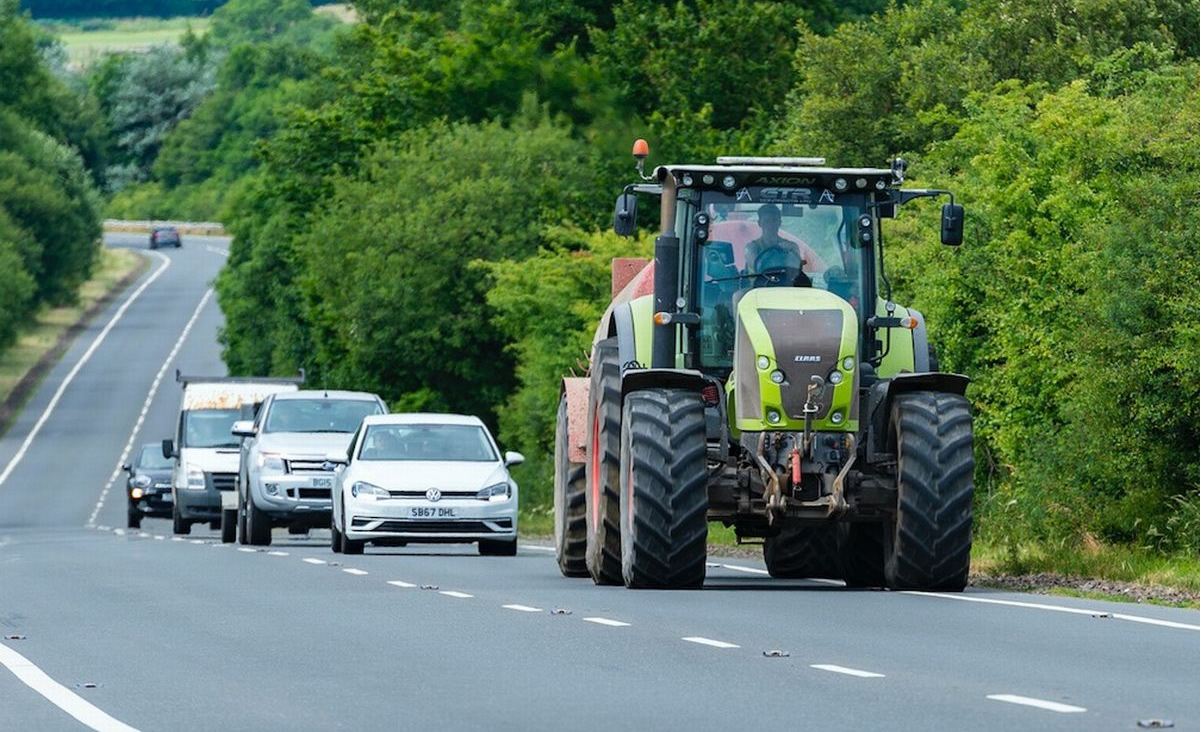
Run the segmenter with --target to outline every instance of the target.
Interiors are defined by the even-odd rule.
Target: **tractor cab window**
[[[858,217],[865,209],[865,198],[862,194],[838,196],[816,193],[813,202],[782,202],[764,190],[744,189],[737,196],[715,191],[703,192],[699,206],[711,216],[706,240],[694,242],[691,276],[702,321],[696,335],[700,368],[720,371],[730,368],[733,360],[735,306],[742,293],[756,287],[811,287],[834,292],[858,310],[863,300],[860,272],[865,251],[852,235]]]

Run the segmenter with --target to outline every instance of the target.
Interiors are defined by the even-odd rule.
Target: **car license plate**
[[[168,492],[161,493],[159,497],[161,501],[169,503],[173,501],[173,496],[171,492],[167,491]]]
[[[313,486],[316,488],[332,488],[332,478],[313,478]]]
[[[452,507],[411,507],[409,510],[409,517],[420,519],[433,519],[456,518],[456,509]]]

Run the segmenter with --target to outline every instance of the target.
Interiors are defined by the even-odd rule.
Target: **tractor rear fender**
[[[891,453],[888,442],[889,418],[893,399],[898,395],[917,391],[949,393],[963,396],[970,381],[964,374],[937,373],[909,373],[899,374],[889,379],[879,381],[872,385],[863,404],[864,423],[869,431],[866,440],[867,459],[870,463],[887,459]]]
[[[623,397],[632,392],[650,388],[690,389],[700,393],[703,387],[710,383],[700,371],[680,369],[649,369],[631,368],[622,373],[622,393]]]
[[[587,419],[589,388],[589,377],[564,377],[561,386],[561,397],[566,398],[567,408],[568,460],[577,463],[585,463],[586,444],[588,432]]]

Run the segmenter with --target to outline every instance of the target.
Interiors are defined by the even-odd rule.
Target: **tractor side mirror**
[[[614,232],[621,236],[632,236],[636,230],[637,208],[637,196],[632,193],[623,193],[618,198],[615,206],[614,219]]]
[[[941,226],[941,241],[944,245],[957,246],[962,244],[963,237],[964,211],[961,205],[949,203],[944,205],[942,209]]]

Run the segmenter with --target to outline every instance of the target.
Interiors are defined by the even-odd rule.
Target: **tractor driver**
[[[764,204],[758,210],[758,219],[762,235],[747,244],[744,255],[748,274],[765,275],[755,281],[760,285],[811,286],[812,282],[803,269],[805,262],[798,243],[780,236],[782,214],[774,204]]]

